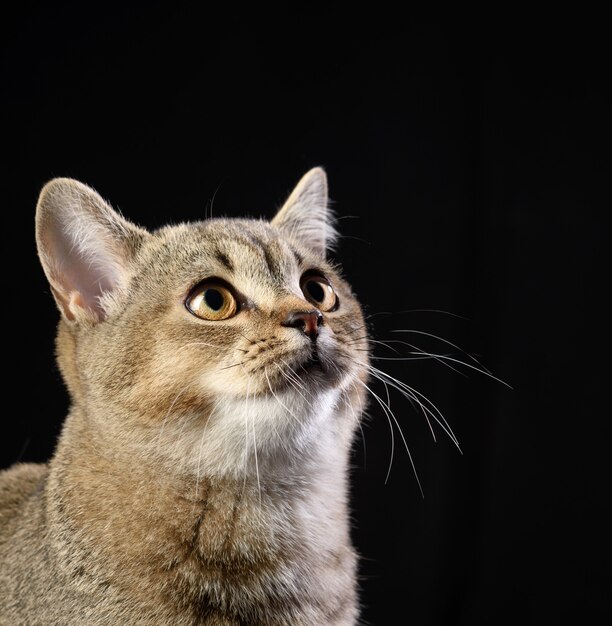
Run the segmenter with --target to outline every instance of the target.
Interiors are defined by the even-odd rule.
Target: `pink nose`
[[[321,312],[315,309],[310,311],[291,311],[282,325],[289,327],[300,328],[310,339],[314,341],[318,335],[319,329],[323,322],[323,316]]]

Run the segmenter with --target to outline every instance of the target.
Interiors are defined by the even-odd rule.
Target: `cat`
[[[37,204],[36,234],[39,256],[60,313],[57,340],[57,360],[72,401],[54,456],[48,464],[18,464],[0,474],[0,620],[2,624],[309,625],[350,625],[358,621],[357,556],[348,534],[347,469],[350,446],[362,412],[368,368],[368,342],[362,309],[345,280],[325,256],[338,237],[328,205],[327,178],[322,167],[307,171],[272,221],[217,218],[148,231],[125,220],[91,188],[70,178],[53,179],[43,187]]]

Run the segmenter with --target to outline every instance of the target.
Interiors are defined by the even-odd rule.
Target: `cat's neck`
[[[219,597],[208,597],[214,588],[247,600],[250,594],[265,593],[266,586],[285,584],[284,577],[303,581],[303,589],[294,589],[291,602],[301,604],[310,601],[303,594],[315,595],[325,605],[329,596],[327,587],[337,585],[332,579],[337,571],[350,572],[354,567],[354,556],[349,543],[346,504],[346,451],[339,446],[292,466],[291,471],[243,477],[192,476],[161,470],[147,458],[131,458],[120,451],[102,450],[85,426],[85,416],[75,413],[69,419],[52,466],[50,487],[60,497],[50,499],[50,515],[65,531],[62,540],[73,553],[83,555],[92,575],[132,594],[159,595],[158,601],[173,605],[190,597],[193,605],[223,603]],[[75,568],[82,567],[77,557],[71,561]]]

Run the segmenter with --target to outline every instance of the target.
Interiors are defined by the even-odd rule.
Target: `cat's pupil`
[[[306,282],[306,288],[311,297],[318,302],[323,302],[325,297],[325,293],[323,288],[320,283],[313,280]]]
[[[223,294],[222,296],[221,292],[215,289],[208,289],[205,291],[204,298],[206,303],[209,308],[215,311],[221,310],[224,302]]]

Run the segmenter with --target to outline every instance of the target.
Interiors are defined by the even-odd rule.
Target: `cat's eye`
[[[317,307],[320,311],[329,312],[336,310],[339,304],[338,298],[331,284],[327,278],[320,274],[314,273],[307,273],[302,277],[300,286],[304,295],[308,301]]]
[[[224,285],[214,281],[207,281],[198,285],[190,294],[186,301],[186,307],[192,314],[202,319],[212,321],[218,321],[227,319],[235,315],[239,309],[235,298],[231,291]]]

